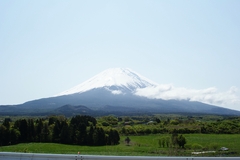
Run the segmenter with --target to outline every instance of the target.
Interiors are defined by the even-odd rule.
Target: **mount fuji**
[[[111,114],[121,115],[132,114],[173,113],[184,113],[191,114],[195,113],[202,114],[211,114],[240,115],[239,111],[224,108],[195,101],[183,100],[167,100],[155,98],[150,98],[138,95],[136,91],[147,88],[153,88],[158,86],[158,84],[127,68],[111,68],[113,69],[108,69],[100,73],[86,81],[68,90],[62,92],[52,97],[29,101],[22,104],[11,106],[0,106],[0,113],[3,114],[64,114],[72,115],[77,114],[90,114],[94,115]]]
[[[81,93],[94,89],[104,88],[105,89],[113,94],[123,94],[130,93],[134,94],[135,91],[140,88],[153,87],[158,85],[158,84],[144,77],[128,68],[112,68],[104,71],[84,82],[70,89],[60,93],[56,96],[68,95],[77,93]]]

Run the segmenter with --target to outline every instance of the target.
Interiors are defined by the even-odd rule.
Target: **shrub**
[[[197,151],[202,150],[203,146],[199,144],[196,143],[192,145],[192,149],[195,151]]]
[[[219,147],[220,146],[216,143],[212,143],[209,145],[209,149],[212,149],[216,151]]]
[[[185,149],[189,150],[193,147],[192,146],[191,144],[185,144]]]
[[[109,123],[104,121],[103,123],[102,121],[102,126],[109,126]]]

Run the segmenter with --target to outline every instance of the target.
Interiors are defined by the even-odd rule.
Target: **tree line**
[[[7,145],[20,143],[31,142],[50,142],[66,144],[87,145],[91,146],[110,145],[115,145],[119,143],[120,137],[118,131],[114,129],[104,130],[101,126],[97,126],[97,121],[94,117],[83,115],[85,116],[79,115],[73,117],[69,120],[64,117],[58,116],[53,116],[46,119],[40,118],[35,120],[31,119],[22,119],[16,120],[12,125],[9,119],[5,119],[2,125],[0,125],[0,145]]]
[[[183,120],[177,118],[173,119],[161,120],[157,118],[153,119],[155,118],[149,119],[143,123],[141,122],[143,121],[137,121],[133,119],[130,122],[128,119],[128,124],[124,124],[124,122],[123,121],[121,126],[120,124],[119,130],[118,130],[120,134],[128,136],[129,135],[136,135],[157,134],[170,134],[174,133],[183,134],[192,134],[196,133],[209,134],[239,134],[240,132],[240,118],[238,117],[227,118],[229,117],[218,120],[210,120],[206,121],[196,120],[192,118]]]
[[[46,118],[30,119],[19,119],[12,122],[7,117],[0,126],[0,145],[5,145],[29,142],[50,142],[67,144],[86,145],[113,145],[118,144],[120,139],[119,134],[127,136],[132,135],[162,134],[171,134],[176,133],[180,135],[183,134],[195,133],[212,134],[240,134],[240,117],[218,117],[216,120],[209,116],[196,118],[192,117],[173,117],[172,119],[167,117],[163,118],[150,117],[146,116],[130,117],[116,117],[112,115],[100,117],[96,120],[94,117],[83,115],[79,115],[71,118],[67,118],[63,116],[51,116]],[[160,144],[167,146],[169,141],[168,139],[162,139]]]

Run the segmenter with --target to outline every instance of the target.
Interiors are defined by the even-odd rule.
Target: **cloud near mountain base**
[[[240,99],[237,95],[238,88],[234,86],[231,87],[228,91],[222,92],[218,91],[218,89],[214,87],[212,87],[205,89],[198,89],[200,90],[194,89],[189,89],[181,87],[175,87],[171,84],[164,84],[153,87],[140,88],[135,91],[135,94],[141,96],[147,97],[153,99],[161,99],[168,100],[173,99],[182,100],[197,101],[209,104],[226,107],[228,108],[240,110]]]

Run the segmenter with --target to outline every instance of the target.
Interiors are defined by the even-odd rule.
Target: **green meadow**
[[[89,155],[118,155],[141,156],[223,156],[240,156],[240,134],[183,134],[187,141],[185,149],[181,149],[172,147],[160,147],[158,143],[160,138],[165,137],[170,137],[170,134],[153,134],[155,135],[135,136],[128,136],[131,140],[129,145],[126,144],[124,140],[125,140],[126,136],[121,136],[120,144],[116,145],[98,146],[89,146],[69,145],[53,143],[23,143],[15,145],[5,146],[0,147],[0,152],[15,152],[38,153],[44,153],[67,154],[76,154],[80,151],[80,154]],[[191,153],[195,151],[201,152],[204,151],[217,151],[214,153],[195,155]],[[230,150],[226,151],[220,151],[220,147],[226,147]]]

